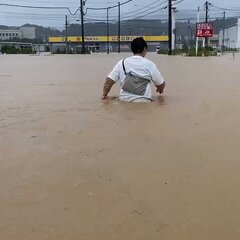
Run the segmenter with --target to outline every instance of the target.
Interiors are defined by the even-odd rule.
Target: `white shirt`
[[[143,98],[150,99],[152,98],[151,83],[152,82],[157,86],[158,86],[164,83],[164,80],[161,74],[154,63],[140,56],[133,55],[135,56],[133,56],[125,59],[124,62],[127,74],[129,71],[135,75],[146,78],[150,80],[150,82],[147,86],[145,94],[142,96],[137,95],[127,92],[122,89],[122,87],[124,83],[125,75],[122,63],[122,60],[117,63],[113,70],[109,73],[108,78],[112,79],[113,81],[118,82],[121,88],[120,93],[120,98],[119,96],[120,101],[129,102],[131,102],[136,99]]]

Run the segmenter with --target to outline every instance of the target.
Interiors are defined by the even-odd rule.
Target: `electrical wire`
[[[240,11],[240,9],[234,8],[225,8],[219,7],[211,3],[209,3],[209,6],[211,6],[217,9],[227,11],[231,11],[236,12]]]
[[[57,10],[66,10],[70,13],[69,14],[74,16],[75,15],[80,11],[80,8],[76,8],[78,9],[74,12],[73,12],[67,7],[52,7],[40,6],[36,6],[24,5],[12,4],[0,3],[0,6],[13,7],[22,8],[35,9],[39,9],[54,10],[54,9]]]
[[[166,6],[159,8],[162,5],[168,1],[166,0],[160,3],[159,4],[159,0],[155,1],[147,5],[130,12],[122,13],[121,16],[123,16],[122,21],[132,21],[144,18],[151,15],[153,18],[154,14],[167,8]],[[6,12],[5,15],[1,15],[4,13],[0,13],[0,18],[3,18],[9,16],[13,17],[17,19],[38,20],[45,21],[49,20],[50,21],[57,21],[63,19],[64,15],[58,14],[54,14],[50,15],[46,14],[22,13],[14,13]],[[12,7],[21,8],[40,9],[53,10],[67,10],[70,16],[75,16],[79,11],[80,13],[80,8],[77,8],[75,12],[72,12],[69,7],[57,7],[35,6],[28,5],[12,4],[0,3],[0,6]],[[226,11],[230,11],[233,13],[239,13],[240,9],[236,9],[225,8],[219,7],[211,3],[210,2],[210,6],[216,9],[212,15],[218,15],[218,11],[224,10]],[[85,18],[85,22],[106,22],[106,18],[100,16],[97,18],[88,14]],[[104,10],[118,7],[120,5],[113,5],[113,6],[101,8],[87,8],[90,10]],[[191,17],[181,18],[175,19],[180,21],[189,20],[187,19],[193,20],[197,19],[189,14]],[[198,10],[182,9],[178,12],[189,12],[187,13],[194,12],[194,13]],[[119,21],[112,16],[108,21],[114,23]],[[167,16],[166,18],[162,15],[162,19],[159,19],[159,15],[157,15],[158,19],[162,21],[167,21]],[[121,6],[133,1],[134,0],[129,0],[120,4]],[[178,0],[174,5],[179,4],[185,0]],[[73,18],[70,20],[78,20]],[[39,1],[36,2],[40,3]],[[214,19],[216,18],[211,18]]]
[[[148,5],[141,8],[137,9],[134,11],[127,13],[124,14],[123,12],[122,16],[131,15],[133,13],[137,12],[141,10],[146,10],[146,8],[148,8],[156,3],[157,3],[160,1],[158,0],[156,1],[155,1],[149,4]],[[166,0],[162,2],[153,7],[152,7],[149,9],[155,8],[162,5],[167,2],[169,1],[167,0]]]
[[[98,10],[96,11],[101,10],[105,10],[115,8],[119,6],[121,6],[133,1],[134,0],[128,0],[124,2],[119,4],[108,7],[100,8],[92,8],[90,7],[85,9],[88,10]]]
[[[134,19],[133,17],[134,20],[143,18],[144,17],[151,15],[154,13],[158,12],[162,10],[166,9],[166,7],[163,7],[159,9],[153,11],[139,16],[138,14]],[[124,20],[130,20],[128,19],[121,19]]]
[[[156,7],[158,7],[162,5],[168,1],[169,0],[164,0],[163,2],[159,3],[156,5],[152,7],[149,6],[151,6],[160,1],[159,0],[155,1],[151,3],[146,6],[143,7],[127,13],[122,13],[121,16],[122,17],[129,15],[131,15],[127,17],[129,17],[138,16],[136,15],[142,14],[142,12],[140,13],[135,13],[144,9],[145,11],[143,12],[146,12],[146,8],[148,8],[147,11],[148,11],[152,9],[156,9]],[[115,18],[116,17],[117,19],[118,15],[112,15],[111,17]],[[105,9],[107,9],[106,7]]]
[[[130,13],[127,14],[131,14],[131,15],[121,19],[124,20],[128,20],[130,18],[134,18],[132,17],[138,18],[142,18],[142,17],[150,15],[158,11],[165,9],[167,7],[162,7],[157,9],[156,11],[156,8],[158,6],[160,6],[167,2],[166,0],[162,2],[155,6],[148,9],[146,10],[148,11],[152,9],[155,9],[154,11],[145,13],[144,15],[140,15],[143,13],[138,13],[132,14],[136,11],[134,11]],[[155,0],[153,3],[149,5],[148,4],[148,8],[149,6],[154,4],[155,3],[157,2]],[[99,19],[103,21],[106,19],[104,18]],[[120,16],[126,16],[126,13],[125,15],[123,14]],[[144,9],[146,9],[147,5],[146,7],[145,5]],[[113,20],[115,19],[110,19]],[[88,14],[87,16],[89,16]],[[117,17],[116,15],[115,17]]]
[[[167,9],[168,6],[163,6],[165,7],[162,7],[151,12],[143,14],[143,15],[138,16],[135,18],[133,19],[140,19],[147,16],[152,15],[152,14],[157,12],[163,10]],[[184,1],[185,0],[180,0],[173,5],[176,5]],[[162,5],[166,2],[168,1],[165,1],[160,4],[161,5]],[[131,17],[133,17],[132,15]]]

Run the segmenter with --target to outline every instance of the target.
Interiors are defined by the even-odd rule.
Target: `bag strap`
[[[125,64],[124,63],[125,59],[123,59],[122,62],[122,64],[125,75],[127,74],[126,71]]]

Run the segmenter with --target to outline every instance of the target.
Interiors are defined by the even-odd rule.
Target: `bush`
[[[13,46],[9,46],[5,45],[6,46],[2,46],[1,51],[2,53],[9,54],[29,54],[34,53],[36,52],[31,49],[33,48],[28,47],[21,47],[17,48]]]
[[[177,49],[173,50],[172,55],[185,55],[191,57],[195,57],[196,55],[196,51],[195,47],[190,47],[192,48],[184,49]],[[217,56],[217,51],[213,48],[208,46],[204,48],[200,47],[198,50],[198,55],[196,56]],[[168,53],[168,49],[161,49],[156,53],[160,54],[163,54],[167,55]]]
[[[8,46],[2,46],[1,51],[3,52],[1,53],[8,54],[16,54],[20,53],[20,49],[14,48],[16,47]]]
[[[168,54],[168,50],[166,49],[159,49],[157,53],[160,54],[168,55],[166,54]]]
[[[213,56],[215,51],[212,47],[208,47],[204,48],[200,47],[198,50],[198,52],[197,56]],[[196,50],[195,48],[191,48],[188,50],[186,55],[190,57],[196,56]]]

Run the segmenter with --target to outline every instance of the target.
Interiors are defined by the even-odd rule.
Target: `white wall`
[[[240,48],[240,19],[238,19],[238,23],[235,25],[231,27],[225,29],[224,46],[226,46],[228,48]],[[223,34],[223,30],[222,29],[219,33],[219,45],[222,45]]]
[[[8,40],[14,38],[22,38],[22,31],[13,29],[0,29],[0,40]]]
[[[238,30],[238,26],[234,26],[232,27],[231,27],[225,30],[225,34],[224,45],[228,47],[229,48],[237,48],[237,42]]]
[[[239,50],[240,46],[240,19],[238,19],[237,27],[238,27],[237,37],[237,41],[236,48],[238,48]]]
[[[32,39],[33,39],[37,36],[36,35],[35,27],[20,27],[20,31],[21,30],[23,34],[23,38]]]

